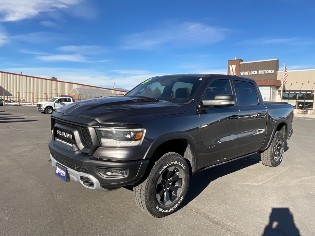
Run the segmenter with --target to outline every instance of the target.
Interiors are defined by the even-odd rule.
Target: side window
[[[71,99],[69,98],[65,98],[65,102],[71,102]]]
[[[203,99],[206,100],[212,100],[218,95],[233,95],[229,79],[218,79],[211,82],[210,83],[207,88],[203,96]]]
[[[253,84],[253,83],[248,82],[244,81],[240,81],[236,80],[234,83],[236,94],[237,100],[239,105],[242,106],[247,106],[256,105],[258,104],[258,100],[256,90]]]

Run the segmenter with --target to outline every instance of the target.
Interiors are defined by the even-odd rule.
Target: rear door
[[[257,87],[252,81],[248,80],[239,80],[235,79],[237,80],[233,80],[233,84],[236,96],[237,104],[239,108],[239,116],[238,118],[241,132],[237,140],[237,144],[239,147],[237,151],[238,156],[244,155],[250,153],[256,152],[262,146],[265,136],[266,132],[267,110],[264,105]]]
[[[64,98],[64,102],[62,103],[65,103],[67,105],[71,103],[72,103],[72,99],[70,98]]]

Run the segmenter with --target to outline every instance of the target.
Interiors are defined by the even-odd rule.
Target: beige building
[[[292,104],[295,108],[300,109],[315,110],[314,101],[315,77],[315,69],[308,70],[296,70],[288,71],[287,74],[288,74],[287,81],[284,85],[282,96],[282,100],[280,95],[281,93],[281,88],[278,94],[277,101],[284,101]],[[282,81],[283,76],[283,72],[279,70],[277,78],[278,80]]]
[[[228,74],[251,78],[255,80],[261,92],[262,96],[265,101],[275,101],[279,102],[281,101],[290,103],[298,110],[302,110],[305,112],[311,113],[315,110],[314,101],[315,77],[315,69],[305,70],[287,70],[287,80],[282,89],[283,71],[279,71],[279,60],[275,59],[255,61],[245,62],[241,59],[228,60]]]
[[[84,99],[93,98],[92,94],[95,90],[95,95],[94,97],[98,97],[103,94],[107,96],[117,96],[124,95],[127,91],[116,89],[105,88],[76,83],[69,82],[58,80],[55,78],[50,79],[20,74],[18,74],[0,71],[0,86],[8,92],[14,96],[5,96],[5,94],[0,94],[3,99],[9,101],[13,101],[21,103],[29,103],[33,104],[40,101],[44,101],[52,97],[64,95],[70,95],[75,96],[75,92],[74,94],[73,91],[88,91],[89,97],[84,94],[77,94],[77,97],[73,97],[78,100]]]

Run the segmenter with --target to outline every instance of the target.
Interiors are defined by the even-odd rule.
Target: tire
[[[160,218],[171,214],[178,210],[183,201],[189,187],[190,173],[189,166],[186,160],[180,155],[176,153],[170,152],[163,155],[154,165],[148,177],[140,184],[134,188],[135,200],[137,205],[145,212],[157,218]]]
[[[279,131],[276,131],[276,132],[270,145],[261,155],[262,164],[267,165],[265,166],[275,167],[279,165],[282,162],[283,158],[284,149],[286,144],[285,136],[285,132],[284,127]]]
[[[49,106],[50,107],[46,107],[45,109],[45,113],[48,114],[52,114],[53,110],[53,108]]]

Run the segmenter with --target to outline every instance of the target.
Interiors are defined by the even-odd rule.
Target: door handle
[[[259,118],[265,118],[266,117],[266,113],[261,112],[257,112],[259,113],[256,113],[256,117]]]
[[[265,133],[265,129],[257,129],[255,134],[258,135],[256,134],[261,134]]]
[[[230,118],[228,119],[240,119],[240,116],[238,115],[233,115],[228,117]]]

